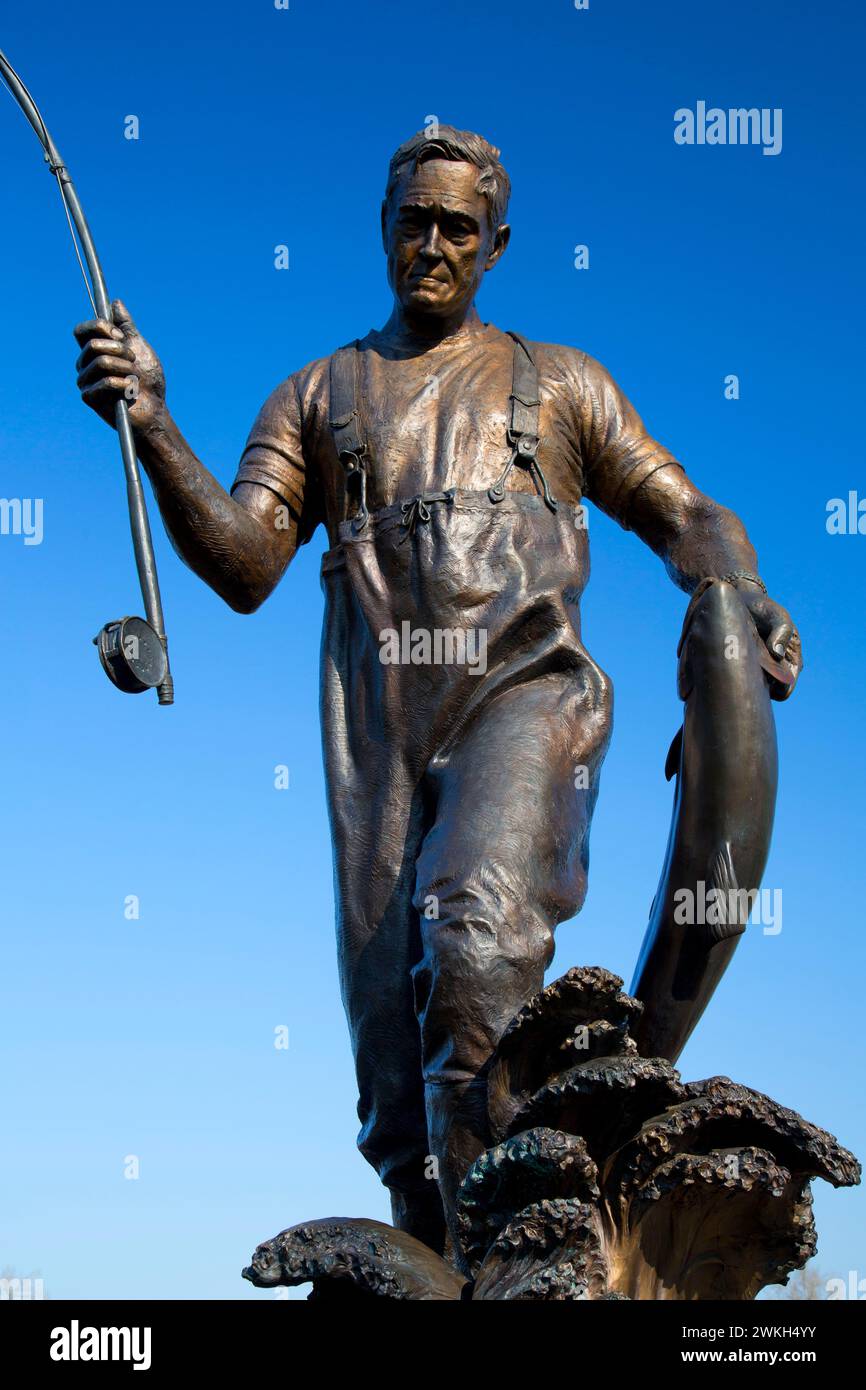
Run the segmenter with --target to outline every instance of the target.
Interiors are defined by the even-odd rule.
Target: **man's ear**
[[[388,248],[387,229],[387,216],[388,208],[387,199],[382,201],[381,210],[381,231],[383,249],[387,255]]]
[[[490,251],[485,266],[485,271],[491,269],[501,258],[510,241],[511,227],[507,224],[502,224],[498,228],[494,236]]]

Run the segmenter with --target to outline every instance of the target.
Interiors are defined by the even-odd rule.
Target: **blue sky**
[[[777,709],[782,774],[775,837],[764,884],[783,890],[783,931],[750,930],[680,1066],[687,1080],[720,1073],[767,1092],[866,1154],[862,1106],[863,608],[866,537],[827,535],[827,501],[865,486],[857,418],[863,378],[859,71],[864,19],[854,4],[735,0],[719,10],[680,0],[482,5],[443,0],[431,11],[323,0],[190,6],[152,0],[144,23],[96,0],[82,13],[51,0],[5,14],[0,44],[28,82],[79,188],[109,279],[165,362],[170,407],[199,456],[228,485],[256,409],[283,376],[388,317],[378,212],[390,152],[430,116],[481,132],[500,146],[514,185],[511,247],[480,296],[481,317],[538,339],[580,346],[604,363],[700,486],[744,517],[772,593],[794,612],[808,663],[795,699]],[[330,859],[317,718],[320,532],[257,615],[235,616],[182,566],[153,517],[178,701],[172,709],[117,693],[102,676],[90,639],[106,620],[139,610],[116,439],[77,399],[71,329],[88,311],[57,194],[34,137],[10,100],[0,95],[4,352],[0,388],[3,496],[44,499],[43,544],[0,535],[0,634],[7,660],[3,696],[4,1143],[0,1146],[0,1265],[42,1276],[51,1297],[263,1297],[238,1277],[256,1242],[301,1219],[334,1213],[387,1217],[385,1193],[355,1149],[354,1079],[337,986]],[[664,851],[671,805],[662,765],[679,718],[674,650],[686,600],[637,540],[592,512],[593,577],[583,606],[586,644],[616,684],[615,732],[594,825],[589,899],[579,921],[560,927],[554,974],[576,963],[606,965],[630,981]],[[673,112],[697,104],[783,109],[783,150],[676,145]],[[866,1276],[863,1194],[815,1187],[820,1270],[828,1277]],[[590,270],[573,269],[575,245],[590,246]],[[289,765],[290,789],[274,790],[274,765]],[[290,270],[274,270],[275,245],[289,246]],[[124,1179],[125,1156],[139,1156],[140,1178]],[[139,116],[140,139],[123,138],[127,115]],[[124,918],[127,895],[140,897],[139,921]],[[724,399],[727,375],[739,376],[740,399]],[[273,1048],[278,1026],[289,1028],[288,1050]]]

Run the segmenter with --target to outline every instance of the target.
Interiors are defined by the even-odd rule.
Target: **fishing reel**
[[[164,644],[155,629],[143,618],[128,616],[120,620],[107,623],[93,640],[105,673],[117,688],[127,693],[141,693],[151,688],[164,686],[168,675],[168,661]]]

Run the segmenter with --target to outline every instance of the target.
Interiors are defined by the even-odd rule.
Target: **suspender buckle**
[[[358,506],[352,521],[353,531],[357,533],[366,527],[369,516],[367,505],[367,487],[366,444],[360,442],[351,448],[344,448],[339,454],[339,459],[346,471],[346,486],[348,491],[357,478],[358,498]]]
[[[364,458],[366,451],[366,445],[359,444],[354,447],[343,449],[339,454],[339,460],[344,467],[348,476],[352,475],[365,469]]]
[[[518,462],[526,464],[530,461],[535,462],[540,441],[537,437],[525,434],[522,434],[513,441]]]

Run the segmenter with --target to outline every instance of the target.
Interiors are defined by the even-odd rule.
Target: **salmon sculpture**
[[[679,648],[678,690],[685,703],[685,720],[671,747],[665,769],[668,779],[676,775],[674,807],[667,852],[631,991],[646,1007],[634,1036],[642,1053],[676,1061],[732,956],[757,897],[770,846],[777,788],[777,743],[770,691],[783,699],[793,680],[786,665],[773,661],[735,587],[721,581],[705,580],[695,591],[686,614]]]

